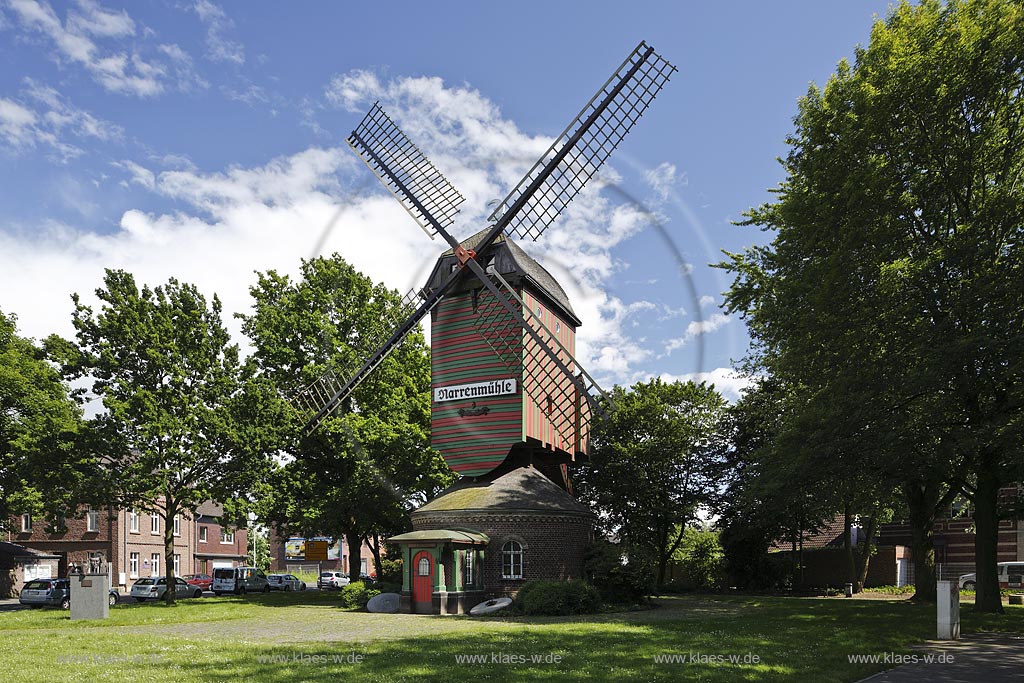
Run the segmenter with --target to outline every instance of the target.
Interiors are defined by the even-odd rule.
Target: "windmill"
[[[376,103],[346,141],[432,239],[438,235],[453,249],[444,256],[454,256],[458,265],[418,293],[407,295],[408,317],[359,367],[328,372],[297,394],[295,403],[310,416],[305,431],[311,432],[321,425],[446,296],[473,283],[488,301],[478,305],[477,332],[514,373],[521,377],[522,390],[543,407],[560,442],[570,454],[586,453],[586,426],[600,388],[579,365],[559,338],[494,267],[488,267],[495,245],[510,233],[519,238],[537,240],[600,168],[677,69],[642,41],[590,100],[488,218],[489,226],[462,244],[449,232],[464,198]]]
[[[380,347],[369,352],[359,367],[334,368],[298,393],[292,402],[307,415],[306,433],[314,432],[418,325],[426,315],[432,314],[432,442],[463,480],[494,484],[515,465],[513,454],[523,455],[544,477],[516,482],[517,490],[558,485],[560,495],[571,489],[566,465],[587,453],[589,425],[602,391],[574,358],[575,328],[580,324],[558,282],[509,238],[538,239],[601,167],[677,69],[641,41],[513,189],[495,207],[484,230],[460,242],[449,232],[464,198],[375,102],[346,141],[431,238],[440,235],[451,248],[440,257],[425,287],[406,296],[407,316]],[[410,571],[432,567],[463,552],[475,554],[483,541],[464,538],[465,526],[428,542],[419,536],[391,539],[411,548],[405,561],[406,583],[414,605],[429,600],[429,588],[417,598]],[[474,567],[471,555],[460,561]],[[514,556],[502,571],[516,566]],[[455,583],[466,578],[456,571]],[[443,494],[425,509],[447,497]]]

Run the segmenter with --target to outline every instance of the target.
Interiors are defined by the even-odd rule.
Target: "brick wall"
[[[583,577],[583,553],[593,539],[593,524],[588,516],[573,514],[489,512],[462,513],[454,512],[437,512],[433,513],[413,513],[412,517],[414,530],[428,530],[464,527],[484,533],[491,539],[486,547],[481,569],[487,597],[514,596],[525,582],[533,580],[564,580]],[[502,577],[502,548],[507,541],[518,541],[523,547],[523,575],[521,579],[507,579]]]

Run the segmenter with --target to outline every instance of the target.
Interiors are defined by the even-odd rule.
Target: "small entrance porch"
[[[392,537],[387,540],[401,546],[403,563],[403,585],[399,610],[410,613],[441,614],[463,614],[485,598],[481,571],[484,549],[489,542],[488,535],[469,529],[439,529],[415,531]]]

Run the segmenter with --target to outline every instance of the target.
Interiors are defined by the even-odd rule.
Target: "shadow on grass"
[[[808,681],[855,681],[887,667],[880,665],[850,663],[848,655],[908,652],[908,646],[934,636],[934,607],[898,602],[887,603],[828,600],[747,599],[725,601],[732,609],[696,617],[686,614],[692,606],[700,610],[704,601],[684,600],[661,609],[674,617],[643,622],[603,615],[587,619],[513,619],[516,629],[418,637],[356,645],[341,642],[328,647],[307,643],[272,647],[210,648],[207,658],[181,664],[184,673],[198,681],[247,680],[293,683],[353,678],[362,681],[436,681],[469,680],[506,681],[593,680]],[[1004,630],[1024,630],[1024,609],[999,620]],[[964,626],[970,631],[972,619],[967,617]]]

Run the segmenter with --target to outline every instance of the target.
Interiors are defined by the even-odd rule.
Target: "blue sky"
[[[657,2],[235,3],[185,0],[133,2],[0,0],[0,311],[17,314],[22,333],[40,339],[53,331],[70,337],[71,291],[87,295],[99,285],[103,267],[125,268],[153,286],[174,275],[221,297],[228,312],[246,310],[254,270],[297,271],[300,258],[336,250],[369,275],[403,292],[421,284],[444,243],[430,241],[347,148],[343,139],[377,99],[467,198],[454,231],[465,236],[482,228],[487,200],[504,195],[639,41],[644,39],[680,70],[613,156],[606,173],[539,242],[522,244],[565,285],[581,320],[579,358],[602,384],[628,383],[655,375],[685,377],[701,371],[732,397],[742,383],[727,370],[749,344],[742,321],[725,316],[718,307],[729,280],[706,264],[768,236],[730,224],[783,178],[778,163],[800,98],[812,81],[823,85],[839,60],[867,41],[873,20],[887,12],[888,2]],[[244,348],[236,321],[228,322]]]

